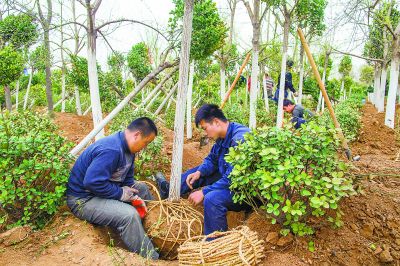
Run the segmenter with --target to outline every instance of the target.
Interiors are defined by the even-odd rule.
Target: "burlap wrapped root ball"
[[[201,236],[203,232],[203,224],[204,218],[201,212],[193,208],[187,200],[182,199],[178,202],[172,202],[167,200],[159,201],[151,201],[147,203],[148,212],[143,222],[144,228],[154,245],[159,251],[162,258],[172,260],[177,258],[177,250],[180,245],[190,238],[197,236]]]
[[[207,236],[199,236],[189,239],[179,247],[178,252],[179,265],[219,265],[223,266],[232,265],[258,265],[264,256],[264,241],[258,239],[257,233],[252,231],[247,226],[239,226],[231,231],[223,232],[215,232]],[[207,238],[216,238],[211,241],[206,241]]]

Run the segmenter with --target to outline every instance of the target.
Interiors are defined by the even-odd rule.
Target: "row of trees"
[[[303,93],[312,95],[313,99],[318,100],[318,110],[324,111],[324,102],[304,56],[304,51],[298,40],[295,29],[302,28],[308,42],[321,41],[325,28],[324,15],[327,4],[326,0],[270,1],[254,0],[250,2],[243,0],[227,0],[230,13],[228,28],[221,17],[213,0],[174,0],[175,7],[171,12],[167,30],[162,30],[140,21],[123,18],[100,23],[95,17],[103,1],[59,1],[60,12],[55,12],[51,1],[41,2],[37,0],[31,3],[12,2],[7,8],[16,14],[8,15],[0,21],[1,46],[0,61],[1,85],[5,87],[6,108],[12,110],[11,84],[15,84],[16,104],[18,110],[19,81],[24,67],[31,69],[25,93],[24,109],[28,102],[32,80],[40,73],[45,76],[47,111],[51,115],[55,105],[61,104],[61,112],[66,109],[66,99],[74,97],[76,112],[80,115],[92,110],[94,129],[72,153],[76,154],[94,137],[99,138],[104,136],[104,126],[128,104],[133,108],[143,108],[148,112],[159,114],[164,107],[175,101],[174,129],[175,133],[172,172],[173,179],[180,180],[185,119],[188,139],[192,134],[192,108],[203,101],[218,102],[224,98],[226,90],[246,54],[252,53],[251,67],[244,72],[252,78],[248,105],[248,93],[236,89],[236,99],[244,99],[243,106],[248,106],[248,123],[251,128],[256,128],[261,84],[265,85],[265,74],[266,70],[276,80],[280,79],[280,100],[277,108],[276,125],[281,128],[283,120],[283,89],[286,69],[286,62],[289,57],[289,39],[293,40],[294,47],[292,58],[295,62],[294,82],[299,92],[296,102],[303,103]],[[393,85],[398,74],[399,26],[394,27],[398,21],[398,13],[394,2],[384,2],[371,9],[373,19],[369,29],[370,41],[366,46],[364,56],[375,69],[375,94],[374,101],[379,110],[386,82],[385,67],[390,61],[394,70],[391,76],[387,106],[387,122],[391,116],[388,111],[393,109],[397,86]],[[134,45],[127,55],[114,50],[108,41],[107,26],[132,23],[141,25],[158,34],[167,44],[161,55],[143,42]],[[316,58],[330,97],[335,101],[344,100],[351,91],[353,81],[351,77],[352,63],[350,55],[343,56],[339,66],[340,80],[328,79],[333,65],[332,54],[339,51],[329,45],[324,45]],[[247,11],[253,28],[251,49],[239,53],[235,42],[234,17],[238,5],[243,5]],[[97,37],[104,39],[112,52],[108,59],[108,70],[103,72],[96,59]],[[54,78],[56,71],[53,67],[56,51],[60,51],[60,81],[61,93],[55,96],[61,99],[53,105]],[[365,85],[371,85],[371,67],[366,65],[361,73]],[[58,32],[60,40],[50,40],[50,32]],[[76,14],[76,3],[85,10],[85,14]],[[86,111],[82,112],[81,99],[87,99]],[[269,112],[268,98],[264,97],[265,105],[261,108]],[[72,50],[65,44],[69,40],[73,40],[74,46]],[[172,198],[179,197],[178,189],[173,189]],[[277,33],[278,24],[282,30],[283,35],[279,37]],[[70,7],[68,17],[63,10],[66,6]],[[103,119],[104,109],[110,114]],[[215,77],[220,81],[216,84],[212,84]],[[84,46],[87,54],[82,56]],[[155,111],[150,106],[159,106]],[[142,98],[134,97],[140,93]],[[381,58],[378,53],[383,51]],[[32,46],[37,41],[36,48]],[[157,119],[163,121],[162,116]]]

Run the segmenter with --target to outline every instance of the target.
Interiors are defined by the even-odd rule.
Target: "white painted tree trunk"
[[[225,88],[226,80],[226,72],[225,68],[223,64],[221,64],[220,71],[220,97],[222,102],[224,98],[226,93],[226,86]]]
[[[166,108],[167,111],[172,101],[171,100],[172,95],[173,95],[178,87],[178,83],[176,83],[171,89],[155,112],[155,115],[158,115],[161,111],[167,102],[168,102],[168,104]]]
[[[190,65],[189,77],[188,90],[187,97],[187,101],[186,112],[187,110],[186,117],[186,133],[187,139],[191,139],[193,135],[192,132],[192,95],[193,89],[194,69],[194,61],[193,59]]]
[[[167,107],[166,108],[166,112],[168,110],[172,102],[172,101],[171,97],[168,101]]]
[[[18,112],[19,102],[19,91],[20,83],[19,78],[16,83],[16,107],[15,107]]]
[[[327,68],[329,60],[329,55],[327,52],[325,55],[324,65],[324,69],[323,72],[322,81],[325,87],[326,81],[326,76]],[[319,96],[317,110],[319,112],[324,112],[324,106],[325,102],[322,95],[322,93],[320,90]]]
[[[65,85],[65,69],[63,65],[61,80],[62,82],[62,101],[61,112],[65,112],[65,96],[66,92]]]
[[[251,129],[256,129],[256,120],[257,104],[258,86],[259,64],[258,66],[259,48],[260,25],[258,22],[259,18],[255,15],[256,25],[253,21],[253,29],[252,52],[252,56],[251,77],[250,98],[250,102],[249,127]],[[258,10],[254,12],[260,12]]]
[[[341,82],[340,95],[340,100],[343,101],[344,99],[344,92],[345,94],[344,89],[344,77],[343,77]]]
[[[378,112],[384,112],[384,106],[385,94],[387,75],[387,67],[385,64],[382,69],[381,75],[380,86],[380,87],[377,98],[377,108]]]
[[[91,110],[91,106],[90,106],[84,111],[83,115],[87,115],[90,110]]]
[[[143,89],[142,92],[142,101],[138,108],[140,108],[144,106],[148,103],[149,100],[153,99],[155,94],[159,92],[159,91],[165,83],[165,82],[169,80],[178,69],[178,65],[177,67],[174,67],[170,73],[162,79],[152,91],[147,95],[145,99],[143,99]],[[147,107],[146,108],[147,110]]]
[[[145,108],[146,111],[149,110],[149,109],[153,104],[158,97],[161,93],[161,91],[158,91],[157,93],[151,100]]]
[[[398,96],[398,104],[400,104],[400,80],[399,78],[398,84],[398,88],[397,92]]]
[[[189,61],[192,30],[194,0],[186,0],[184,10],[183,27],[180,56],[178,90],[176,107],[174,125],[174,134],[173,151],[171,169],[170,187],[169,194],[169,200],[174,201],[179,200],[180,196],[182,165],[184,137],[184,121],[186,102],[186,98],[188,82]]]
[[[75,84],[74,88],[75,100],[76,110],[78,115],[80,116],[82,115],[82,111],[80,99],[80,95],[78,87]]]
[[[88,47],[87,51],[88,55],[88,69],[89,85],[91,102],[92,110],[92,117],[94,129],[98,126],[102,120],[102,110],[100,100],[98,80],[98,75],[96,62],[95,37],[91,37],[90,38],[88,34]],[[105,136],[104,129],[101,129],[95,138],[97,140]]]
[[[32,67],[28,82],[28,84],[24,99],[24,103],[23,107],[24,111],[27,107],[29,95],[32,79],[33,73],[33,69]]]
[[[288,40],[289,36],[290,18],[287,17],[286,19],[285,17],[284,28],[283,42],[282,49],[282,58],[280,76],[280,82],[279,95],[276,125],[280,129],[283,125],[283,116],[284,118],[283,105],[284,96],[285,84],[286,64],[287,58]]]
[[[397,89],[398,84],[399,74],[400,68],[399,70],[400,59],[398,56],[394,56],[391,62],[390,75],[390,79],[389,88],[386,107],[385,121],[385,125],[391,128],[394,128],[395,122],[396,95],[397,93],[398,87]]]
[[[380,88],[380,70],[378,66],[375,66],[374,75],[374,89],[373,93],[372,102],[375,106],[376,108],[377,104],[377,96],[379,92]]]
[[[268,113],[269,111],[269,107],[268,92],[266,86],[266,79],[264,74],[263,79],[263,89],[264,95],[265,109]]]

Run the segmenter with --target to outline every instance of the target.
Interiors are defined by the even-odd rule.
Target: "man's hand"
[[[298,97],[298,92],[297,91],[293,93],[294,97]]]
[[[201,175],[201,172],[199,171],[197,171],[189,175],[188,176],[186,180],[186,182],[190,189],[193,189],[193,185],[195,181],[199,179]]]
[[[202,190],[198,190],[200,191],[196,191],[190,194],[188,198],[189,202],[193,204],[193,205],[197,205],[201,203],[202,202],[204,198],[204,194],[203,194]]]
[[[127,186],[123,186],[125,187],[122,187],[123,192],[121,197],[120,200],[120,201],[129,202],[137,198],[134,197],[136,197],[139,191],[137,189]]]

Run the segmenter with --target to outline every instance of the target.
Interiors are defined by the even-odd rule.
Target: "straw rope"
[[[160,194],[153,184],[146,182],[145,183],[151,186],[156,193],[158,199],[153,201],[148,201],[148,214],[145,218],[144,225],[148,235],[153,241],[153,242],[159,249],[162,257],[168,259],[176,259],[178,247],[189,238],[202,235],[203,222],[204,218],[202,214],[191,206],[187,201],[182,199],[178,202],[174,202],[166,200],[161,200]],[[158,208],[159,210],[157,221],[146,221],[146,219],[150,213]]]
[[[179,265],[219,265],[223,266],[230,265],[258,265],[264,256],[264,241],[258,239],[258,235],[245,226],[239,226],[231,231],[223,232],[215,232],[207,236],[196,236],[189,239],[179,247],[178,252]],[[216,238],[210,241],[207,241],[208,238]]]

